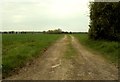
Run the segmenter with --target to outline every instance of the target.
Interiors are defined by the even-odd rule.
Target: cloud
[[[87,15],[89,14],[88,3],[90,1],[86,0],[4,0],[2,6],[2,20],[3,30],[47,30],[51,28],[55,28],[60,27],[60,28],[65,30],[80,31],[86,31],[88,30],[89,18]]]

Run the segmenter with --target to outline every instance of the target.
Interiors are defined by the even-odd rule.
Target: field
[[[38,57],[40,55],[53,43],[63,35],[51,34],[52,35],[48,34],[3,34],[2,37],[2,53],[3,59],[2,57],[3,62],[2,60],[3,64],[3,76],[6,76],[10,74],[11,71],[12,73],[12,71],[21,67],[25,65],[25,62],[32,60],[34,57]]]
[[[118,50],[120,50],[120,48],[118,44],[119,43],[114,41],[110,42],[112,41],[100,40],[95,40],[97,41],[90,39],[89,39],[87,34],[78,34],[74,35],[76,37],[76,39],[77,37],[80,42],[81,43],[89,49],[89,50],[95,52],[93,51],[97,51],[95,53],[97,52],[101,54],[103,55],[101,56],[103,56],[114,63],[118,63]]]
[[[40,34],[36,33],[32,34],[30,33],[26,33],[28,34],[3,34],[2,37],[2,45],[3,43],[2,50],[2,59],[3,67],[2,71],[3,75],[2,74],[3,79],[10,80],[31,80],[29,79],[36,80],[74,80],[72,79],[79,80],[116,80],[118,76],[118,69],[117,71],[118,66],[116,65],[118,60],[118,51],[119,47],[118,46],[118,42],[113,42],[102,40],[97,40],[97,41],[89,39],[87,34],[65,34],[67,35],[61,34]],[[107,60],[112,60],[110,61]]]

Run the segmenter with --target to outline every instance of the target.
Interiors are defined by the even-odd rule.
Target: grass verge
[[[36,57],[37,57],[43,53],[47,48],[59,38],[63,35],[51,34],[3,34],[2,37],[2,64],[3,68],[2,66],[3,69],[2,70],[3,76],[2,74],[3,78],[4,78],[10,75],[14,70],[24,66],[26,63],[26,62],[31,60]]]
[[[65,53],[64,58],[68,59],[72,59],[76,54],[76,51],[72,44],[70,39],[71,39],[70,35],[68,38],[69,38],[69,42],[67,46],[67,49]]]
[[[118,63],[118,50],[120,50],[120,48],[118,42],[111,41],[101,40],[95,40],[89,39],[87,34],[77,34],[73,35],[80,41],[80,43],[84,45],[90,49],[88,50],[96,51],[100,53],[101,55],[102,53],[102,57],[103,56],[109,60],[116,64]]]

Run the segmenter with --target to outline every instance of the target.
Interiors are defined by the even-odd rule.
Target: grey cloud
[[[52,29],[60,27],[61,29],[71,31],[86,31],[88,30],[89,18],[87,15],[89,12],[87,8],[88,8],[88,6],[87,4],[85,8],[84,6],[83,9],[87,9],[85,11],[79,10],[78,9],[78,13],[73,13],[73,15],[60,17],[54,16],[54,15],[49,9],[55,0],[5,0],[3,5],[2,6],[2,24],[3,30],[42,30],[40,31],[45,30]]]

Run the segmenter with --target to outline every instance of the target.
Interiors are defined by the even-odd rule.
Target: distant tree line
[[[3,31],[5,32],[0,32],[0,33],[5,34],[21,34],[34,33],[43,33],[41,32],[29,31]]]
[[[0,32],[0,33],[5,34],[26,34],[30,33],[31,34],[39,33],[50,34],[72,34],[72,32],[66,32],[68,31],[65,32],[61,30],[63,29],[53,29],[55,30],[42,31],[8,31]]]
[[[0,32],[0,33],[5,34],[29,34],[27,33],[33,34],[37,33],[42,34],[40,33],[45,34],[87,34],[89,32],[73,32],[69,31],[71,32],[63,31],[61,30],[63,29],[53,29],[55,30],[42,31],[8,31]]]
[[[90,5],[90,22],[89,37],[93,39],[105,39],[113,41],[120,41],[120,2],[91,2]]]
[[[74,32],[69,32],[65,31],[67,32],[63,31],[61,30],[63,29],[58,29],[60,28],[52,30],[45,31],[42,33],[54,34],[72,34]]]
[[[49,30],[45,33],[54,34],[62,34],[63,30],[62,32],[62,29],[56,29],[52,30]]]

